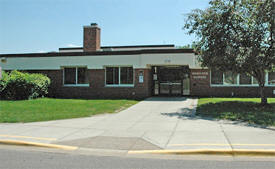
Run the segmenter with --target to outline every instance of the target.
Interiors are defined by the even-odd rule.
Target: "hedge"
[[[40,74],[34,73],[36,74],[26,73],[20,72],[15,70],[9,73],[2,73],[2,79],[0,79],[0,99],[17,100],[31,99],[33,98],[44,97],[48,92],[48,88],[50,84],[50,79],[46,76],[42,74]]]

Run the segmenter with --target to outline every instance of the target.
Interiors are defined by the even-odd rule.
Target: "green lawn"
[[[61,119],[75,118],[82,117],[86,117],[98,114],[107,113],[113,113],[131,106],[137,103],[139,101],[131,100],[91,100],[69,99],[63,99],[43,98],[38,99],[18,101],[8,101],[0,100],[0,122],[24,122],[45,121]]]
[[[240,121],[247,122],[251,124],[257,124],[267,126],[275,126],[275,98],[269,98],[268,100],[269,106],[263,107],[259,106],[260,100],[259,98],[200,98],[198,103],[197,114],[198,115],[206,117],[210,117],[220,119],[226,119],[236,121]]]

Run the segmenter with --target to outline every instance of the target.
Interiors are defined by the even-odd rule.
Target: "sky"
[[[181,28],[184,26],[186,14],[197,8],[204,9],[208,7],[209,0],[0,0],[0,54],[13,53],[29,53],[58,51],[59,47],[78,47],[83,45],[83,26],[92,23],[97,23],[101,29],[101,46],[140,45],[149,45],[172,44],[179,46],[190,44],[195,40],[195,35],[189,35]]]

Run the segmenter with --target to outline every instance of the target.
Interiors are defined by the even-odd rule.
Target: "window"
[[[121,84],[133,84],[133,68],[131,67],[121,67],[120,70],[120,80]]]
[[[223,84],[223,73],[220,71],[211,71],[211,83],[214,84]]]
[[[87,86],[89,85],[88,80],[87,68],[81,67],[71,67],[69,68],[64,68],[64,85],[70,86]]]
[[[77,68],[77,78],[78,76],[77,80],[77,84],[88,84],[88,81],[87,68]]]
[[[224,85],[232,85],[237,84],[237,82],[238,74],[230,72],[225,72],[224,75]]]
[[[106,70],[106,84],[119,84],[119,68],[117,67],[107,67]]]
[[[275,72],[269,72],[268,75],[268,85],[275,85]]]
[[[217,71],[213,71],[212,69],[211,74],[211,85],[216,86],[249,86],[254,87],[258,85],[258,81],[256,78],[245,73],[237,74],[238,73],[233,73],[229,71],[224,73]],[[272,73],[266,74],[265,79],[266,77],[266,85],[275,85],[275,72],[270,72]]]
[[[240,74],[240,85],[258,85],[258,82],[256,78],[246,74]]]
[[[76,84],[76,68],[64,68],[64,84]]]
[[[252,84],[257,85],[259,84],[257,79],[254,77],[252,77]]]
[[[121,86],[133,85],[133,68],[131,67],[106,67],[106,85],[121,85]]]
[[[246,74],[240,74],[240,84],[243,85],[251,85],[252,81],[252,77]]]

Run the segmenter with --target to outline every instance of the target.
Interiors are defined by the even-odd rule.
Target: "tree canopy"
[[[196,42],[194,41],[190,44],[185,45],[181,46],[178,46],[178,48],[183,49],[194,49],[196,46]]]
[[[209,8],[204,10],[196,9],[187,15],[186,23],[183,28],[187,29],[189,34],[194,34],[199,38],[195,49],[200,55],[199,60],[203,67],[208,67],[212,69],[217,69],[223,71],[230,71],[238,73],[245,73],[251,75],[257,79],[262,90],[264,89],[265,79],[265,72],[270,71],[274,69],[275,63],[275,42],[274,44],[275,36],[274,17],[275,13],[273,0],[211,0],[209,3]],[[262,103],[267,102],[263,91],[261,91]]]

